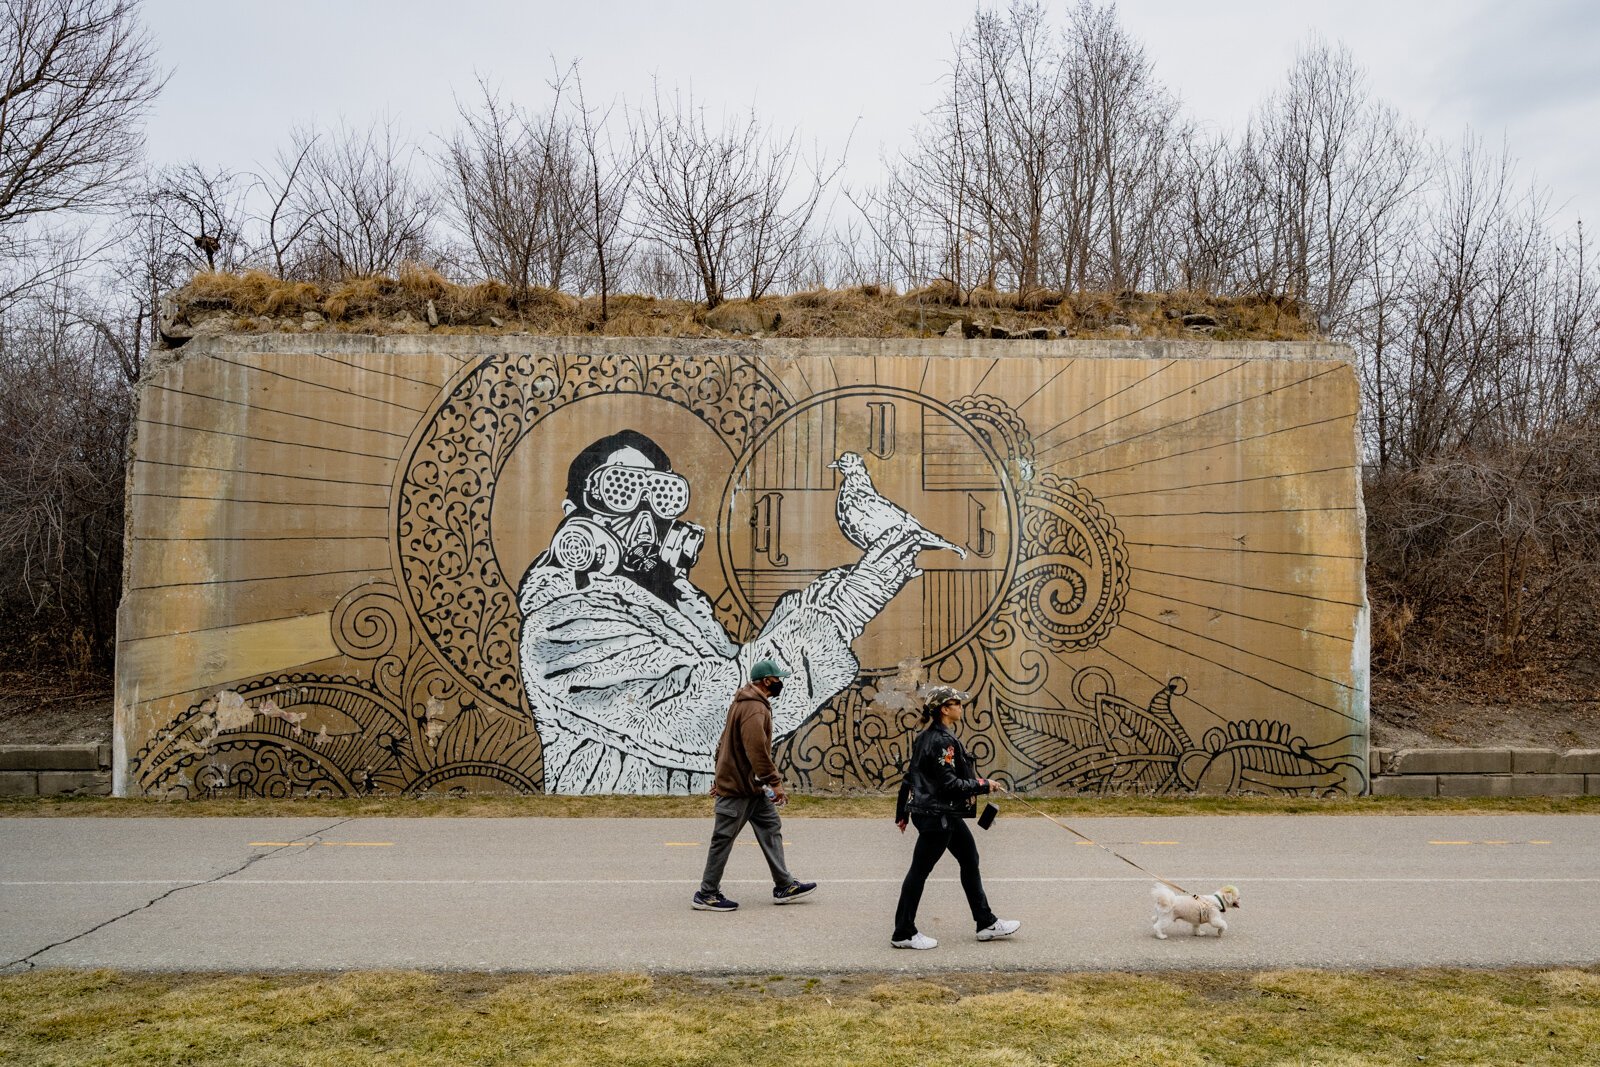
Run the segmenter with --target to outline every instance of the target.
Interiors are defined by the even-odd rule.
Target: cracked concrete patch
[[[308,853],[311,849],[294,847],[302,843],[320,841],[322,836],[353,820],[353,816],[340,819],[328,825],[301,835],[284,845],[251,855],[236,867],[208,879],[191,881],[176,885],[145,902],[99,922],[79,932],[46,945],[26,955],[0,964],[0,975],[22,973],[36,969],[40,956],[107,928],[131,916],[148,910],[163,901],[187,890],[220,882],[240,874],[261,862],[283,853]]]

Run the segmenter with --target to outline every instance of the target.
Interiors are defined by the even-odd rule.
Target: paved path
[[[923,898],[922,929],[942,941],[935,952],[899,952],[888,947],[892,911],[912,843],[883,821],[794,818],[785,823],[791,869],[823,886],[811,900],[774,908],[764,866],[748,832],[735,853],[723,889],[745,906],[728,916],[691,911],[711,819],[0,819],[0,971],[52,966],[227,970],[395,968],[567,971],[600,969],[772,973],[880,971],[1462,966],[1588,964],[1600,961],[1600,929],[1592,902],[1600,892],[1600,818],[1589,816],[1354,816],[1113,818],[1074,820],[1077,829],[1196,892],[1233,882],[1244,903],[1224,938],[1151,937],[1148,878],[1045,821],[1012,812],[979,838],[989,896],[1000,915],[1024,921],[1013,941],[975,944],[951,859],[945,858]]]

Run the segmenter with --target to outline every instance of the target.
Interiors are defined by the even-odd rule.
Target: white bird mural
[[[856,547],[866,549],[886,533],[896,528],[909,527],[922,533],[921,547],[949,549],[965,560],[967,552],[964,548],[926,529],[906,511],[881,495],[875,488],[861,456],[854,452],[845,452],[828,467],[840,471],[842,479],[837,498],[836,515],[841,532]]]

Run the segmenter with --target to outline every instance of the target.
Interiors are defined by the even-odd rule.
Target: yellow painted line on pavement
[[[328,842],[306,841],[283,842],[261,841],[249,842],[249,847],[309,847],[318,845],[332,847],[392,847],[394,842]]]
[[[1487,845],[1507,845],[1512,843],[1506,840],[1486,840],[1480,843]]]
[[[1549,840],[1531,840],[1526,843],[1533,845],[1548,845],[1553,842]]]
[[[1082,846],[1093,846],[1097,845],[1097,842],[1091,841],[1083,841],[1079,840],[1081,841],[1073,842],[1077,845]]]

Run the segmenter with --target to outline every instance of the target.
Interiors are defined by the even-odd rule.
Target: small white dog
[[[1167,938],[1166,929],[1177,921],[1192,925],[1194,935],[1199,936],[1209,926],[1219,937],[1228,927],[1222,916],[1223,912],[1240,907],[1238,889],[1227,884],[1213,894],[1185,896],[1175,893],[1164,885],[1158,884],[1151,889],[1157,912],[1153,917],[1153,927],[1156,938]]]

